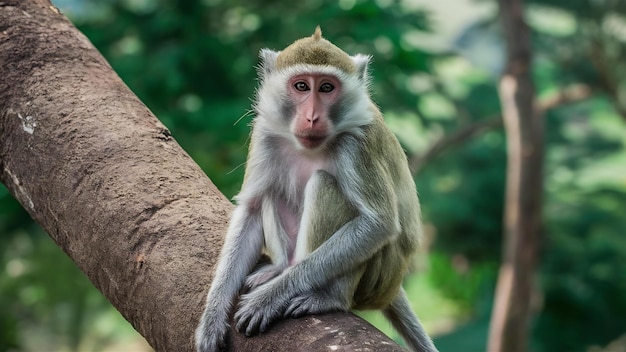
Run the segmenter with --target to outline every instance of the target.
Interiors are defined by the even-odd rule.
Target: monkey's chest
[[[290,177],[292,184],[292,189],[296,194],[293,195],[297,197],[302,201],[302,197],[304,190],[312,175],[319,170],[324,170],[334,174],[335,172],[335,168],[328,158],[322,157],[314,158],[316,157],[311,157],[307,158],[299,158],[290,162],[289,164],[290,168]]]
[[[312,176],[316,171],[321,170],[334,173],[334,169],[326,159],[302,159],[291,163],[288,170],[289,180],[281,192],[274,197],[272,201],[274,210],[277,217],[277,222],[283,231],[272,231],[275,233],[266,233],[266,241],[268,236],[273,237],[283,237],[270,240],[273,241],[279,241],[285,244],[286,255],[289,262],[292,262],[298,241],[302,241],[304,239],[299,239],[300,229],[305,211],[311,211],[310,207],[305,206],[307,201],[305,195],[305,191]]]
[[[312,166],[314,165],[305,164],[300,168],[296,168],[292,170],[289,185],[274,200],[274,205],[278,218],[280,224],[287,235],[289,243],[293,245],[296,242],[306,201],[305,196],[305,190],[312,174],[316,171],[324,168]]]

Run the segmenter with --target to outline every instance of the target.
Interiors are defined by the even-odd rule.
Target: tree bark
[[[47,0],[0,0],[0,180],[29,213],[73,260],[107,298],[157,351],[192,351],[194,331],[205,301],[205,296],[223,239],[232,205],[218,190],[174,140],[169,132],[123,83],[89,41]],[[400,351],[399,347],[383,334],[354,315],[337,313],[278,322],[268,333],[254,338],[246,338],[233,331],[230,336],[232,351],[319,351],[335,345],[338,350]]]
[[[499,272],[488,342],[488,352],[521,352],[527,350],[527,346],[530,311],[530,303],[533,290],[533,279],[537,261],[539,236],[540,238],[543,182],[542,168],[543,162],[543,121],[534,104],[535,94],[531,76],[531,50],[530,31],[523,18],[523,0],[500,0],[500,13],[507,50],[507,63],[505,71],[499,83],[499,92],[507,141],[508,162],[507,167],[506,197],[504,215],[504,247],[502,264]]]

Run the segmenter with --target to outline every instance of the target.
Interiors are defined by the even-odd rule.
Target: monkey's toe
[[[344,303],[335,297],[315,292],[296,297],[292,300],[284,315],[285,317],[298,318],[307,315],[324,313],[334,311],[342,311],[347,310]]]

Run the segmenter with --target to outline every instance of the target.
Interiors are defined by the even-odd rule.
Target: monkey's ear
[[[272,73],[275,69],[277,57],[280,52],[275,51],[268,49],[262,49],[259,54],[260,62],[258,69],[258,74],[260,79],[263,80],[268,74]]]
[[[357,74],[358,78],[364,82],[369,82],[369,75],[368,66],[372,57],[368,55],[358,54],[350,57],[357,68]]]

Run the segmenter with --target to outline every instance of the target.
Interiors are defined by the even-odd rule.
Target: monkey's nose
[[[307,120],[310,124],[311,129],[315,123],[319,120],[319,115],[315,114],[314,115],[308,116],[307,115]]]

